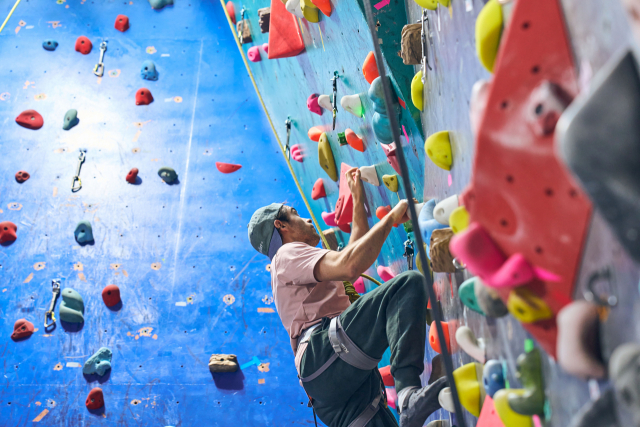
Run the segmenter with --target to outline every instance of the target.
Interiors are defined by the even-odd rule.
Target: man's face
[[[281,223],[285,228],[283,235],[283,239],[285,239],[285,233],[287,240],[307,243],[311,246],[315,246],[319,243],[320,239],[311,219],[301,218],[298,213],[293,207],[285,206],[282,208],[287,210],[287,221]],[[277,221],[275,226],[278,226]]]

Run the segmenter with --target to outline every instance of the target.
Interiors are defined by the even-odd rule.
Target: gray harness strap
[[[334,353],[317,371],[310,375],[299,380],[304,383],[311,381],[319,376],[333,363],[339,358],[352,366],[362,370],[371,370],[377,367],[380,360],[372,358],[367,355],[347,336],[342,327],[339,316],[331,319],[329,330],[329,339],[333,349]],[[348,427],[365,427],[378,411],[380,402],[383,396],[384,391],[381,385],[379,394],[375,398],[355,420],[350,423]],[[303,341],[307,341],[309,337],[307,336]]]

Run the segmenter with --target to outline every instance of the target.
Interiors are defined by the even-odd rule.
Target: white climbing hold
[[[485,345],[483,339],[478,339],[470,328],[466,326],[461,326],[456,331],[455,338],[460,348],[470,356],[479,362],[484,364],[486,357]]]
[[[287,11],[304,20],[304,16],[302,12],[300,0],[287,0],[285,7]]]
[[[361,100],[358,94],[348,95],[342,97],[340,103],[345,110],[359,118],[363,117],[363,109]]]
[[[328,95],[323,95],[325,94],[318,96],[318,104],[323,108],[332,111],[333,109],[330,96]],[[293,0],[288,0],[291,1]]]
[[[450,387],[446,387],[441,390],[438,396],[438,400],[442,408],[448,411],[448,412],[455,413],[455,409],[453,401],[452,394]]]
[[[455,195],[443,200],[435,206],[433,213],[434,218],[440,223],[444,225],[449,225],[449,219],[451,212],[459,206],[458,196]]]
[[[372,185],[377,186],[381,186],[377,175],[375,166],[364,166],[359,168],[361,175],[362,180]]]

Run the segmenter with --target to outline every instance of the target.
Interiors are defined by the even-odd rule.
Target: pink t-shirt
[[[282,322],[290,337],[292,348],[295,352],[297,341],[303,330],[321,321],[322,317],[334,317],[340,314],[350,306],[349,298],[346,294],[342,282],[338,281],[317,282],[314,276],[314,266],[329,250],[312,247],[307,244],[299,242],[284,244],[278,251],[271,263],[271,285],[277,310]]]

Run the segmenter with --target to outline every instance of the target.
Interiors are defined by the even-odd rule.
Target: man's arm
[[[352,196],[353,206],[353,218],[351,226],[351,231],[349,244],[355,243],[369,231],[369,225],[367,219],[366,211],[364,206],[365,198],[363,184],[361,177],[361,173],[359,169],[355,167],[347,171],[346,175]]]
[[[314,275],[317,281],[345,280],[352,281],[369,268],[376,260],[384,243],[390,232],[394,223],[401,223],[408,219],[405,214],[408,205],[406,200],[401,200],[395,208],[364,235],[352,243],[351,241],[341,252],[330,251],[314,266]]]

